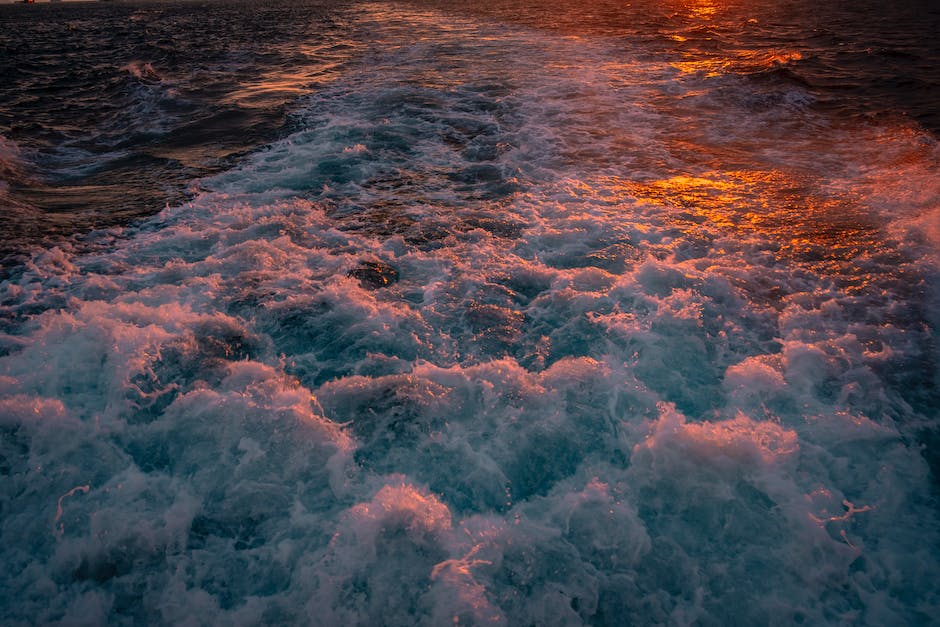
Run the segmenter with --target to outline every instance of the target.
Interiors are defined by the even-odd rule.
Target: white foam
[[[556,42],[540,33],[364,4],[360,26],[376,37],[427,34],[422,46],[381,48],[311,99],[305,128],[204,185],[213,190],[113,236],[113,246],[80,256],[67,249],[46,250],[0,287],[7,332],[0,344],[0,451],[3,552],[2,601],[17,622],[153,621],[177,624],[473,624],[770,623],[919,622],[938,608],[937,518],[930,471],[916,441],[938,418],[919,394],[931,328],[890,268],[900,258],[914,277],[929,277],[928,247],[892,236],[887,221],[855,227],[879,247],[869,255],[825,256],[839,240],[814,240],[774,190],[787,181],[805,202],[853,202],[854,216],[892,216],[918,237],[937,193],[930,159],[917,160],[911,190],[881,161],[859,174],[877,147],[870,136],[815,119],[824,137],[781,150],[770,127],[816,115],[804,107],[767,111],[736,132],[734,114],[706,108],[690,129],[675,128],[665,93],[711,98],[707,81],[640,58],[606,66],[610,41]],[[761,173],[717,170],[682,160],[689,143],[717,155],[715,128],[760,151]],[[825,191],[807,183],[805,167],[828,142],[840,147]],[[903,200],[889,206],[871,182],[891,180]],[[456,66],[447,74],[425,59],[442,45]],[[458,41],[433,39],[454,27]],[[367,278],[387,266],[384,282]]]

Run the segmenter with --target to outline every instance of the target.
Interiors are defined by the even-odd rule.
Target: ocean
[[[557,1],[154,0],[0,6],[0,556],[0,621],[5,625],[574,625],[939,624],[940,587],[940,6],[931,1],[705,0]]]

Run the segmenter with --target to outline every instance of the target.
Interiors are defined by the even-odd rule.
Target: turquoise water
[[[624,14],[518,11],[495,4],[467,12],[429,4],[360,3],[324,9],[337,28],[315,46],[283,45],[310,65],[272,68],[222,90],[236,109],[259,97],[288,120],[260,142],[187,182],[186,197],[151,215],[39,244],[25,235],[0,290],[0,553],[0,605],[9,624],[590,624],[930,624],[938,614],[937,435],[938,147],[929,127],[878,96],[861,103],[816,85],[801,68],[825,56],[771,37],[779,13],[699,2]],[[37,214],[48,211],[22,190],[44,156],[24,138],[6,140],[9,198]],[[195,151],[172,122],[161,140]]]

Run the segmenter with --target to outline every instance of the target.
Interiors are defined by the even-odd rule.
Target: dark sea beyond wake
[[[551,1],[274,2],[217,0],[0,5],[0,622],[4,625],[591,625],[940,625],[940,7],[935,2],[679,0],[577,3]]]

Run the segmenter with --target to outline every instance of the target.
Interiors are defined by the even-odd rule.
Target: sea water
[[[651,4],[486,3],[471,9],[441,2],[300,4],[156,3],[3,8],[5,52],[2,159],[5,261],[0,302],[0,603],[4,624],[328,625],[931,624],[940,614],[940,531],[938,527],[940,150],[936,141],[936,44],[915,35],[938,24],[937,9],[915,3],[865,16],[858,5],[668,0]],[[85,73],[66,68],[56,46]]]

